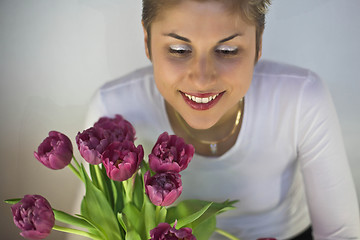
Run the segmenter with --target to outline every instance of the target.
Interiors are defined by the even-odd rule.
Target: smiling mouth
[[[225,93],[225,91],[217,93],[195,93],[194,95],[189,93],[186,93],[179,91],[181,94],[185,102],[192,108],[196,110],[207,110],[215,106],[220,100]]]
[[[201,98],[203,97],[198,97],[194,96],[184,93],[185,96],[190,100],[196,103],[208,103],[216,99],[220,94],[220,93],[212,95],[212,96]]]

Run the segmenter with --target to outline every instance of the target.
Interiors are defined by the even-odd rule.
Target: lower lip
[[[197,103],[191,100],[187,97],[185,95],[182,91],[181,94],[185,102],[192,108],[196,110],[207,110],[213,107],[218,103],[222,96],[223,96],[224,92],[222,92],[213,100],[207,103]]]

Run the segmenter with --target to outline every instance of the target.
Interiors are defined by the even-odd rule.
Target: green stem
[[[133,177],[130,178],[122,182],[124,190],[125,190],[125,197],[126,195],[125,203],[128,203],[132,201],[133,191]]]
[[[94,167],[95,169],[96,175],[100,189],[105,193],[105,188],[104,183],[102,177],[102,173],[99,167],[99,165],[95,165]]]
[[[68,166],[79,179],[84,182],[84,180],[81,176],[79,171],[70,163]]]
[[[160,216],[160,214],[161,206],[156,206],[155,211],[155,221],[156,225],[159,224]]]
[[[68,233],[74,234],[82,236],[87,237],[94,240],[101,240],[103,239],[98,236],[84,231],[83,231],[75,229],[64,227],[56,225],[54,225],[53,228],[54,230],[63,232]]]
[[[222,235],[228,238],[228,239],[235,240],[240,240],[240,239],[225,231],[221,229],[217,228],[214,230],[221,235]]]
[[[77,168],[78,169],[82,168],[81,167],[79,163],[76,159],[74,155],[72,156],[74,157],[72,157],[74,161]]]
[[[112,200],[110,196],[109,189],[107,187],[106,183],[104,181],[103,174],[101,170],[99,165],[94,165],[96,175],[100,190],[102,191],[108,200],[110,204],[112,204]]]

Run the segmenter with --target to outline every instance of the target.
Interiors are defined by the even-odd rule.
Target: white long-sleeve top
[[[180,199],[201,199],[213,201],[237,200],[236,209],[220,214],[217,219],[217,225],[244,240],[251,240],[263,237],[275,237],[279,239],[285,239],[295,235],[312,225],[314,238],[320,240],[360,239],[359,209],[355,190],[344,147],[337,117],[329,92],[322,81],[313,73],[304,69],[268,61],[260,61],[256,66],[251,86],[245,97],[245,104],[241,129],[236,143],[230,150],[220,157],[205,157],[196,154],[186,170],[182,172],[183,192]],[[89,127],[101,116],[122,115],[133,124],[137,132],[137,143],[143,145],[148,154],[160,133],[166,131],[173,134],[166,112],[163,98],[156,87],[151,67],[147,67],[105,84],[96,93],[90,106],[88,118]],[[219,235],[213,239],[222,239]]]

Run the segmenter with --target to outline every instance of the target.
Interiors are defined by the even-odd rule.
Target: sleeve
[[[314,238],[317,240],[354,239],[360,239],[360,232],[359,209],[355,188],[344,146],[335,108],[329,93],[321,80],[314,73],[309,73],[308,81],[303,85],[302,92],[300,99],[298,117],[298,149],[299,159],[305,186],[305,190],[311,218]]]

